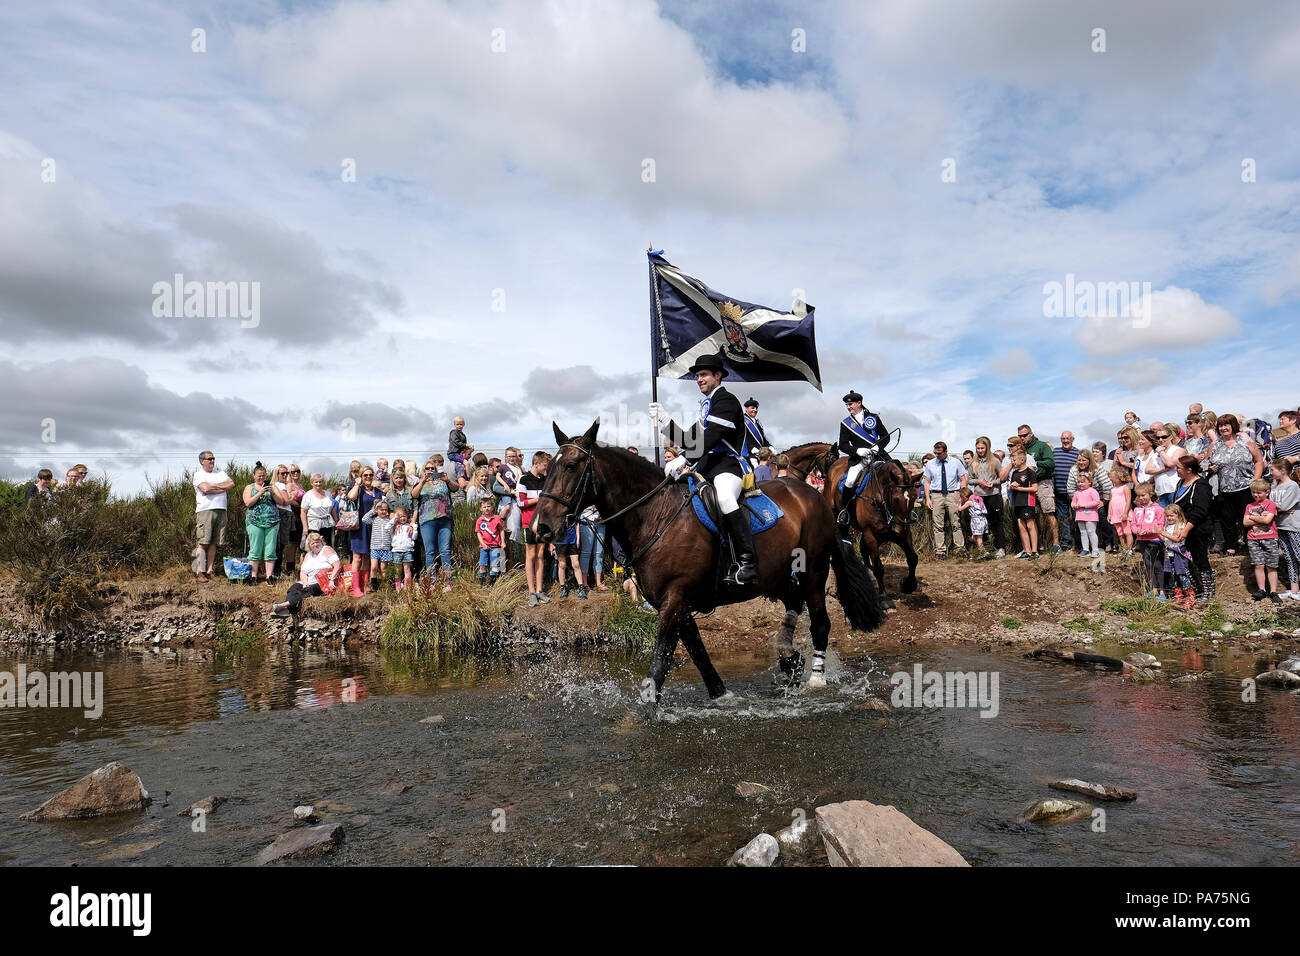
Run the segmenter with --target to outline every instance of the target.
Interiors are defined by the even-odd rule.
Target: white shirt
[[[326,519],[331,517],[334,500],[328,493],[317,494],[314,490],[307,490],[301,501],[301,506],[307,509],[309,517],[314,517],[320,519]]]
[[[319,570],[328,570],[334,565],[339,563],[339,558],[336,552],[328,546],[324,546],[318,554],[313,554],[309,551],[304,557],[301,566],[303,572],[313,577]]]
[[[227,495],[225,491],[221,491],[208,494],[199,491],[200,483],[217,484],[230,480],[228,476],[223,470],[215,468],[210,472],[205,471],[201,466],[194,475],[192,481],[196,494],[196,512],[211,510],[228,510]]]
[[[284,511],[292,513],[293,509],[292,498],[288,491],[287,482],[274,482],[275,488],[283,492],[289,499],[291,504],[284,504],[276,503],[276,507]]]

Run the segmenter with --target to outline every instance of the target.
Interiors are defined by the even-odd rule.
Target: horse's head
[[[877,477],[880,483],[882,496],[887,506],[890,517],[890,526],[895,532],[903,533],[910,519],[915,501],[915,486],[912,476],[903,465],[893,459],[878,466]]]
[[[566,436],[553,421],[553,428],[558,447],[557,455],[550,461],[540,501],[534,513],[532,527],[540,542],[549,543],[559,534],[566,530],[570,522],[575,521],[582,510],[595,501],[595,469],[596,439],[599,423],[598,419],[585,433],[577,438]]]

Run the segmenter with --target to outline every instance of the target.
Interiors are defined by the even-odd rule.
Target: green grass
[[[1001,623],[1003,627],[1009,630],[1019,629],[1023,623],[1018,617],[1006,617],[1002,619]]]
[[[445,592],[425,578],[401,594],[394,604],[381,632],[380,643],[383,648],[421,653],[478,645],[490,638],[494,630],[526,602],[526,583],[522,573],[512,572],[502,576],[492,588],[480,587],[471,571],[462,571],[457,575],[451,592]]]
[[[620,594],[616,600],[608,604],[601,614],[601,631],[609,635],[625,639],[632,645],[647,646],[654,644],[658,628],[658,615],[642,609],[641,605]]]
[[[252,655],[258,653],[264,647],[265,632],[258,628],[238,630],[221,620],[216,626],[215,633],[218,653],[224,655]]]

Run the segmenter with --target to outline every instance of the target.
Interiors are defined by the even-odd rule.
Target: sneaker
[[[527,600],[530,607],[536,607],[538,604],[538,594],[529,592]]]
[[[1057,544],[1051,548],[1053,553],[1062,553],[1072,549],[1068,546]]]
[[[1078,557],[1089,558],[1094,557],[1096,553],[1089,551],[1082,551],[1078,553]]]
[[[1028,559],[1030,556],[1028,552],[1023,550],[1014,556],[1017,559]]]
[[[1258,602],[1264,600],[1266,596],[1267,592],[1261,591],[1256,591],[1252,596],[1252,600]]]
[[[581,600],[588,600],[588,590],[582,587],[577,587],[574,592],[574,595]]]
[[[287,604],[276,604],[273,609],[273,615],[279,618],[285,618],[289,617],[291,613]]]
[[[538,592],[537,597],[540,602],[544,604],[548,604],[551,603],[551,598],[544,592]]]
[[[1168,602],[1168,596],[1162,592],[1156,593],[1156,600],[1160,602]]]
[[[1290,599],[1291,600],[1300,600],[1300,594],[1289,591],[1281,592],[1280,598],[1284,600]]]
[[[1273,592],[1267,592],[1267,598],[1274,603],[1280,604],[1282,599],[1277,593]]]
[[[1005,550],[1000,548],[996,552],[996,558],[1005,558],[1006,554]]]
[[[656,613],[656,609],[650,603],[648,600],[644,600],[641,605],[641,609],[649,613]]]

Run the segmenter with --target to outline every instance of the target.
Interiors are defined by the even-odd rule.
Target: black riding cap
[[[727,371],[720,355],[719,354],[701,356],[688,370],[689,373],[693,374],[701,370],[719,372],[724,379],[727,375]]]
[[[752,407],[757,409],[759,406],[759,402],[755,399],[751,397],[745,402],[743,407],[748,408]]]
[[[843,397],[842,401],[846,404],[850,402],[857,402],[861,403],[863,400],[863,396],[854,390],[851,390]]]

